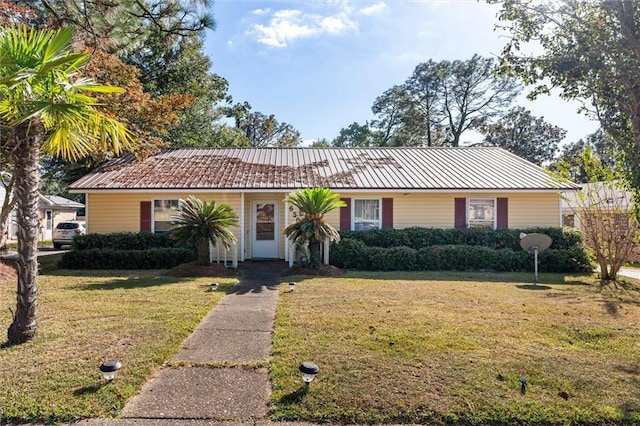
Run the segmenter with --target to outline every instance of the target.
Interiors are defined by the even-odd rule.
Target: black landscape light
[[[294,282],[289,282],[289,291],[293,292],[295,289],[295,287],[296,283]]]
[[[299,371],[302,373],[302,377],[305,384],[308,385],[312,382],[319,371],[318,367],[315,363],[308,361],[302,363],[299,367]]]
[[[122,366],[120,362],[116,360],[109,360],[102,363],[99,369],[102,373],[105,380],[109,382],[115,379],[117,373],[121,368]]]
[[[216,282],[212,283],[211,284],[211,291],[217,291],[219,287],[219,284]]]
[[[528,382],[529,381],[525,378],[520,378],[519,381],[521,385],[521,389],[520,390],[522,394],[524,394],[526,393],[526,389]]]

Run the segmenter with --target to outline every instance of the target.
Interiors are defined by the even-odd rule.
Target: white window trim
[[[351,231],[355,231],[355,200],[366,201],[378,200],[379,216],[379,224],[377,229],[382,229],[383,217],[382,198],[368,197],[361,197],[357,198],[352,198],[351,209]]]
[[[492,227],[489,229],[496,230],[497,228],[497,221],[498,211],[497,198],[485,197],[466,197],[466,225],[467,229],[471,229],[470,222],[470,208],[471,200],[492,200],[494,205],[494,215]]]
[[[152,199],[151,204],[151,233],[155,234],[156,233],[155,226],[156,222],[155,217],[155,201],[159,201],[176,200],[178,201],[178,211],[183,200],[182,198],[172,198],[164,197],[162,198],[156,198]]]

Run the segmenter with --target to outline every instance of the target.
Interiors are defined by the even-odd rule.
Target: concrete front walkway
[[[218,305],[206,316],[193,333],[184,343],[176,358],[183,367],[161,369],[124,408],[121,418],[116,420],[98,419],[87,420],[79,423],[85,425],[164,425],[234,423],[245,424],[267,423],[270,388],[267,366],[271,350],[273,327],[281,273],[287,266],[281,262],[248,262],[240,267],[240,281],[236,286],[233,293],[226,295]]]

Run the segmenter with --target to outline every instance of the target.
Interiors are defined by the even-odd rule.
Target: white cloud
[[[372,15],[377,13],[386,8],[388,6],[383,2],[379,2],[373,5],[360,9],[360,13],[369,16],[367,15]]]
[[[250,12],[253,14],[256,15],[263,15],[268,13],[272,10],[269,8],[265,8],[267,9],[256,9]]]
[[[299,39],[326,34],[334,36],[357,28],[357,24],[353,21],[344,13],[340,13],[329,16],[324,16],[308,13],[293,9],[287,9],[273,12],[269,21],[267,24],[253,24],[252,29],[246,33],[255,36],[258,43],[273,47],[281,48],[285,47],[291,42]]]

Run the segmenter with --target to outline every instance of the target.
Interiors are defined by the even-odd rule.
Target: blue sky
[[[256,111],[271,114],[300,130],[304,141],[322,138],[333,139],[341,129],[356,121],[362,123],[373,118],[371,107],[376,97],[394,85],[403,83],[411,74],[417,64],[431,59],[438,61],[470,58],[475,52],[486,57],[498,55],[505,41],[495,29],[497,7],[473,0],[443,1],[396,1],[392,0],[370,1],[319,0],[297,1],[215,0],[212,11],[217,23],[217,29],[207,34],[205,49],[213,64],[212,71],[229,80],[229,92],[236,102],[248,101]],[[564,101],[556,97],[545,97],[534,102],[527,101],[524,97],[518,103],[536,115],[567,130],[566,142],[575,141],[597,130],[597,124],[576,112],[578,104]]]

